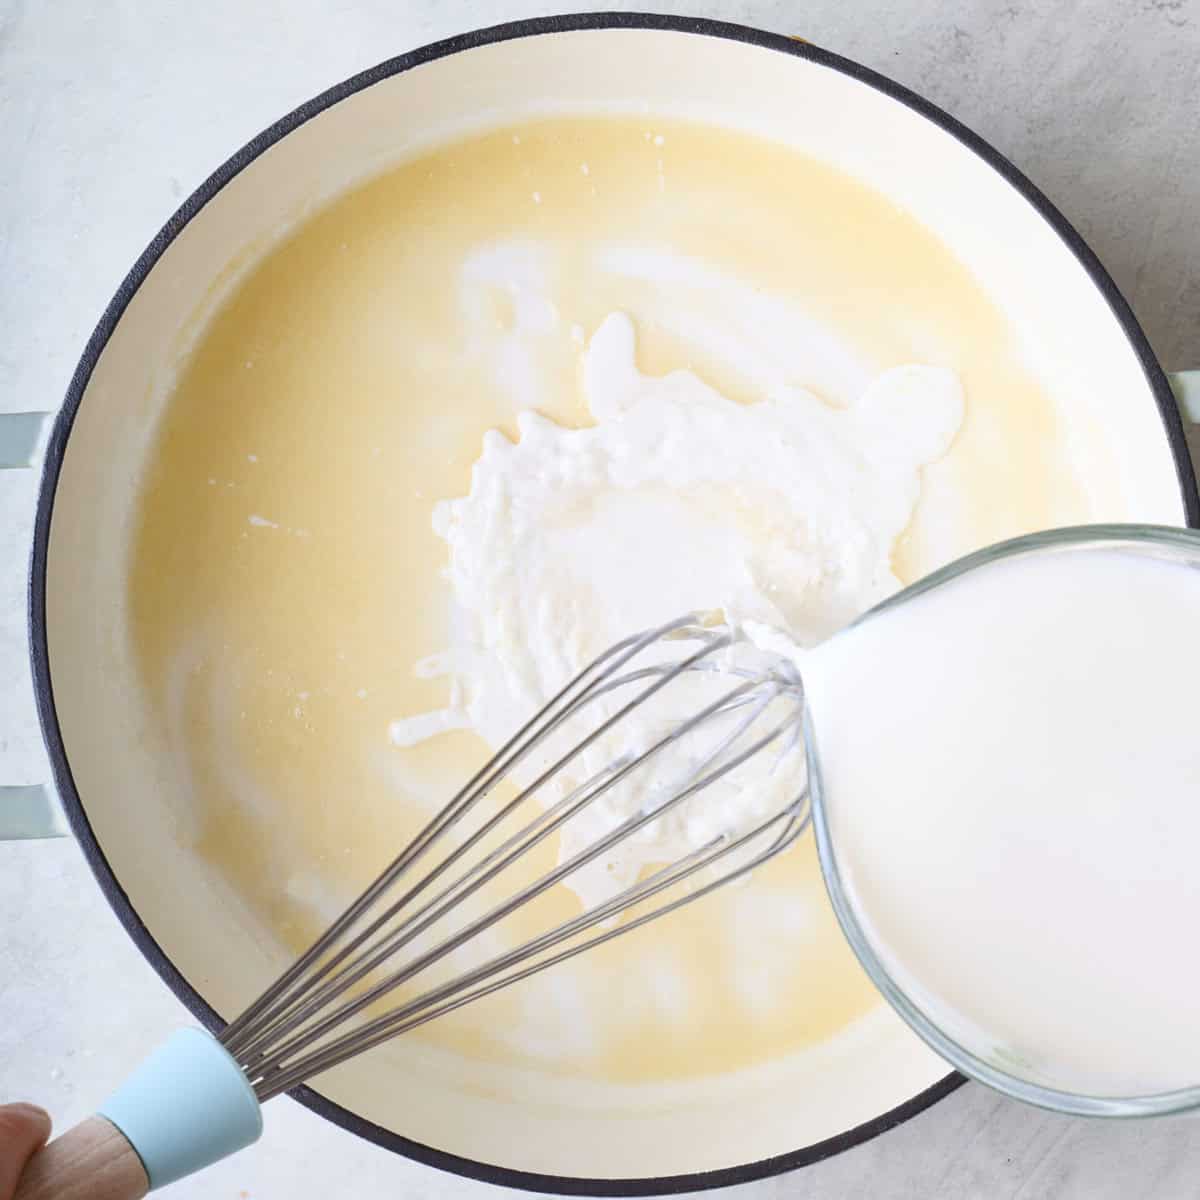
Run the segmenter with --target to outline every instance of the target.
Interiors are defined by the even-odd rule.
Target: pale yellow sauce
[[[415,679],[412,663],[446,645],[443,544],[430,529],[433,503],[465,492],[482,433],[493,425],[513,433],[514,402],[499,389],[486,356],[468,356],[457,306],[457,272],[466,255],[494,237],[527,235],[552,245],[561,333],[539,344],[551,417],[570,424],[582,421],[573,323],[590,333],[610,311],[628,311],[637,323],[640,366],[655,373],[686,365],[735,399],[757,398],[744,376],[664,329],[663,312],[689,302],[684,287],[649,287],[598,269],[595,248],[631,240],[694,256],[799,307],[877,369],[912,360],[953,366],[966,386],[967,420],[942,474],[963,496],[969,535],[922,536],[922,510],[895,561],[904,579],[968,547],[1081,514],[1063,469],[1055,410],[1015,359],[1006,322],[944,246],[888,201],[849,178],[769,143],[689,124],[598,118],[544,121],[463,141],[397,168],[335,201],[264,256],[202,331],[176,382],[147,471],[131,574],[133,633],[149,698],[193,784],[194,851],[211,862],[272,935],[299,950],[339,905],[373,877],[484,751],[472,734],[454,733],[405,751],[388,745],[389,721],[445,704],[445,682]],[[665,1079],[739,1068],[828,1039],[879,1001],[844,945],[828,907],[809,841],[740,890],[714,899],[566,970],[581,1002],[585,1037],[562,1036],[574,1017],[551,1009],[556,990],[495,998],[415,1035],[493,1061],[614,1079]],[[644,967],[667,956],[684,973],[686,1004],[660,1002]],[[512,326],[508,300],[495,294],[496,338]],[[526,1035],[540,1020],[546,1037],[539,1048]],[[807,914],[763,923],[755,912]],[[746,897],[774,892],[760,911]],[[745,946],[759,970],[747,980]]]

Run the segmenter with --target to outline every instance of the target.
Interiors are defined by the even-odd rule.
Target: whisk
[[[356,1055],[672,913],[746,875],[794,843],[810,820],[802,741],[803,693],[797,673],[785,660],[751,651],[735,629],[702,614],[691,614],[613,645],[569,682],[488,760],[311,947],[215,1038],[197,1029],[180,1030],[137,1070],[99,1112],[40,1151],[23,1175],[16,1200],[132,1200],[247,1146],[262,1133],[261,1104]],[[619,856],[640,841],[643,863],[577,914],[553,919],[472,965],[458,968],[464,950],[489,944],[500,924],[520,913],[531,920],[540,897]],[[668,822],[693,832],[692,839],[654,838]],[[667,861],[653,861],[656,844],[673,853]]]

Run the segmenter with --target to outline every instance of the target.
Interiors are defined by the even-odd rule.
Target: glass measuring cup
[[[831,794],[822,776],[821,753],[810,712],[805,721],[814,831],[825,881],[835,913],[854,952],[880,992],[923,1040],[959,1070],[1007,1095],[1051,1110],[1080,1115],[1122,1117],[1166,1114],[1200,1107],[1200,1077],[1195,1085],[1141,1094],[1091,1094],[1049,1086],[1034,1065],[1007,1051],[1002,1043],[931,991],[925,990],[906,967],[898,970],[895,958],[876,934],[839,854],[837,836],[838,796]],[[1075,554],[1092,550],[1112,550],[1200,569],[1200,533],[1156,526],[1115,525],[1078,527],[1035,534],[990,547],[954,563],[911,586],[864,615],[856,626],[964,575],[1002,561],[1030,555]],[[1172,1003],[1191,1004],[1193,997],[1177,996]],[[1186,944],[1178,946],[1182,956],[1193,952]],[[1140,1031],[1131,1028],[1129,1036],[1137,1039]]]

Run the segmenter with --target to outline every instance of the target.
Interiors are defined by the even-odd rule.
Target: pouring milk
[[[1161,530],[1150,540],[1062,541],[1048,549],[1008,554],[882,608],[802,658],[819,795],[841,886],[869,947],[896,986],[940,1031],[985,1062],[1035,1084],[1087,1096],[1140,1097],[1200,1084],[1200,729],[1196,716],[1200,663],[1200,538]]]

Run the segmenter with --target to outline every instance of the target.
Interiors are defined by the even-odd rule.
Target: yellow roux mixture
[[[927,471],[914,522],[896,545],[893,566],[902,581],[978,544],[1084,514],[1059,460],[1060,433],[1052,404],[1018,363],[1006,322],[948,250],[900,209],[851,178],[769,143],[703,126],[620,118],[546,120],[467,139],[406,163],[336,199],[248,269],[184,357],[149,463],[131,570],[132,632],[150,702],[180,760],[194,846],[272,935],[297,951],[383,866],[487,750],[474,733],[456,730],[407,748],[389,742],[390,722],[446,704],[448,682],[415,677],[412,664],[448,645],[446,547],[430,525],[435,502],[466,494],[484,431],[496,427],[514,437],[521,392],[499,368],[519,315],[503,286],[485,291],[484,323],[465,331],[458,292],[463,262],[491,242],[533,239],[554,265],[546,287],[561,320],[535,339],[537,409],[564,425],[587,421],[578,378],[583,341],[615,310],[635,323],[638,367],[653,375],[684,366],[739,402],[762,398],[753,368],[688,332],[736,311],[737,292],[706,285],[725,277],[794,313],[872,373],[909,361],[953,368],[966,391],[966,418],[948,456]],[[880,1002],[843,942],[827,904],[810,840],[752,880],[519,990],[486,1001],[414,1034],[453,1052],[548,1071],[621,1081],[682,1078],[740,1068],[829,1040]],[[602,250],[635,244],[702,266],[705,280],[638,277],[604,268]],[[837,364],[817,353],[793,381],[839,404]],[[565,914],[578,902],[569,892],[556,902]]]

